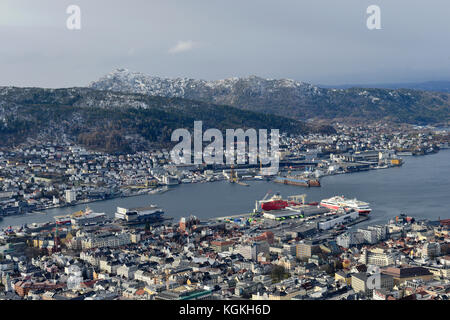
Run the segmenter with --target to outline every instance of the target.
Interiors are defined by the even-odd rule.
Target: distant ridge
[[[372,88],[395,89],[407,89],[427,91],[436,92],[441,92],[450,93],[450,81],[426,81],[428,82],[410,83],[399,83],[377,84],[357,84],[335,85],[318,85],[318,87],[325,88],[345,89],[352,88]]]

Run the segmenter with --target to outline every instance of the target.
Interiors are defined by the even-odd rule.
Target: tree
[[[289,277],[289,274],[284,267],[280,266],[274,266],[271,273],[272,282],[275,283],[277,283]]]

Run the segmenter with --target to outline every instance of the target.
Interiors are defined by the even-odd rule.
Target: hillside
[[[119,69],[93,82],[89,86],[97,90],[140,93],[153,96],[178,97],[207,102],[234,106],[241,109],[285,116],[298,120],[313,119],[322,119],[326,120],[348,118],[367,120],[385,120],[419,124],[430,124],[450,120],[450,93],[444,93],[420,91],[405,89],[370,89],[362,88],[334,89],[322,88],[309,84],[286,79],[274,80],[252,76],[245,78],[232,78],[223,80],[209,81],[181,78],[171,79],[153,77],[140,73],[136,73],[123,69]]]
[[[332,132],[332,127],[317,128],[302,122],[277,116],[256,113],[226,106],[177,98],[152,97],[147,95],[100,91],[86,88],[52,89],[30,88],[0,87],[0,146],[17,144],[29,138],[36,138],[42,140],[64,139],[77,142],[89,148],[109,152],[130,152],[155,146],[168,145],[173,130],[179,128],[192,128],[195,120],[202,120],[204,128],[217,128],[223,130],[230,128],[280,129],[281,132],[296,134],[321,131]]]

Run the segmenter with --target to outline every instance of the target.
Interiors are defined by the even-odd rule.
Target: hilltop
[[[401,122],[415,124],[431,124],[450,120],[450,93],[440,92],[421,91],[408,89],[388,89],[354,88],[341,89],[323,88],[306,83],[288,79],[266,79],[256,76],[210,81],[182,78],[170,79],[150,76],[136,72],[131,72],[125,69],[118,69],[89,84],[90,88],[106,91],[139,93],[152,96],[177,97],[212,103],[229,105],[237,108],[270,114],[280,115],[299,120],[315,119],[328,120],[350,118],[364,120],[381,120]]]

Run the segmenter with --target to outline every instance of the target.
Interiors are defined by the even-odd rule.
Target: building
[[[420,280],[427,281],[432,280],[434,275],[427,268],[421,267],[411,267],[388,267],[382,270],[381,273],[392,276],[396,285],[401,284],[409,280],[418,279],[422,279]]]
[[[155,296],[156,301],[157,300],[212,300],[212,290],[196,289],[194,290],[179,291],[173,290],[167,290],[162,292]]]
[[[296,249],[296,257],[299,258],[309,258],[314,254],[320,252],[320,248],[319,246],[314,244],[310,241],[305,241],[302,243],[297,244]]]
[[[270,244],[273,244],[274,242],[274,236],[273,232],[269,231],[267,231],[258,236],[251,238],[251,240],[256,241],[266,241]]]
[[[358,229],[357,232],[361,233],[366,243],[372,244],[376,244],[378,242],[378,238],[377,233],[375,230],[363,229]]]
[[[393,254],[383,249],[379,248],[375,248],[371,249],[364,249],[362,252],[361,257],[362,263],[366,264],[367,265],[374,265],[382,267],[393,265],[395,260]]]
[[[430,266],[425,267],[434,275],[435,279],[450,279],[450,268],[447,266],[440,267]]]
[[[66,283],[51,282],[47,280],[47,281],[43,282],[23,281],[19,281],[14,284],[14,289],[19,296],[23,297],[27,295],[32,290],[44,290],[51,291],[64,288],[66,287]]]
[[[192,215],[188,218],[182,217],[179,222],[179,227],[181,231],[186,232],[186,230],[187,230],[200,223],[200,221],[196,216],[192,216]]]
[[[211,247],[214,251],[219,252],[228,251],[230,247],[232,247],[234,243],[233,241],[211,241],[210,246],[211,244]]]
[[[354,211],[340,215],[332,216],[325,219],[324,219],[318,223],[318,228],[321,230],[327,230],[332,228],[340,224],[344,224],[348,222],[352,221],[358,218],[359,217],[359,213],[355,211]]]
[[[214,251],[218,252],[229,251],[229,249],[233,246],[234,242],[232,241],[211,241],[211,247]]]
[[[65,198],[67,203],[72,203],[76,201],[77,195],[75,190],[66,190],[65,193]]]
[[[137,270],[137,266],[135,264],[127,263],[129,264],[124,264],[121,266],[117,268],[117,275],[122,277],[126,279],[132,279],[134,278],[134,274]]]
[[[107,247],[118,247],[130,244],[131,242],[130,234],[126,233],[115,234],[111,233],[101,233],[99,234],[91,234],[83,238],[81,242],[83,249],[98,248]]]
[[[394,281],[392,276],[384,274],[375,274],[371,275],[364,272],[360,272],[362,273],[357,273],[352,275],[351,281],[351,285],[355,292],[358,293],[371,294],[374,289],[378,289],[391,290],[394,286]],[[376,279],[380,282],[378,284]]]
[[[338,283],[344,284],[348,286],[350,286],[352,281],[352,277],[351,273],[340,270],[335,273],[335,281],[340,282]]]
[[[284,257],[279,258],[279,260],[273,263],[283,267],[284,269],[289,271],[294,269],[297,265],[295,258],[286,256],[282,256]]]
[[[156,279],[155,275],[149,272],[141,270],[138,270],[134,272],[134,280],[141,281],[146,283],[149,285],[154,284]]]
[[[348,162],[359,162],[364,163],[368,162],[370,163],[377,164],[379,160],[380,156],[378,151],[363,151],[365,152],[347,153],[336,155],[334,155],[336,160],[340,160]]]
[[[368,293],[369,290],[367,285],[367,281],[368,277],[366,273],[355,273],[357,274],[353,274],[351,278],[351,285],[355,292],[358,293]]]
[[[336,238],[336,241],[337,245],[345,248],[349,248],[355,245],[361,244],[365,242],[364,235],[358,232],[353,232],[349,233],[347,232],[340,235]]]
[[[390,291],[383,289],[374,289],[372,299],[375,300],[395,300],[400,298],[400,292],[397,290]]]
[[[377,241],[381,241],[386,239],[387,237],[388,229],[386,225],[375,225],[373,226],[369,226],[368,225],[367,230],[372,230],[376,232],[377,240]]]
[[[251,258],[254,262],[255,261],[257,260],[260,253],[267,255],[270,253],[270,247],[268,242],[263,240],[264,241],[255,241],[251,246]]]
[[[99,224],[104,223],[107,218],[105,214],[105,213],[104,213],[89,212],[79,216],[75,216],[71,218],[71,222],[73,226],[78,227],[90,226]]]
[[[251,260],[252,256],[252,252],[251,247],[250,245],[239,245],[234,249],[234,253],[239,254],[245,259],[250,260]]]
[[[260,253],[269,254],[270,252],[270,247],[267,241],[256,241],[251,244],[247,245],[238,245],[234,251],[236,253],[241,254],[244,258],[245,259],[250,260],[257,261],[258,256]]]
[[[441,251],[440,244],[436,242],[428,242],[423,246],[422,251],[422,256],[429,259],[433,259],[436,257],[440,256]]]
[[[267,219],[275,220],[280,219],[298,218],[305,217],[314,216],[322,214],[329,212],[329,209],[321,207],[317,207],[305,205],[302,205],[295,207],[295,210],[277,210],[265,211],[262,216]]]
[[[168,175],[164,175],[161,182],[166,185],[178,185],[179,183],[179,181],[177,177],[172,176]]]

